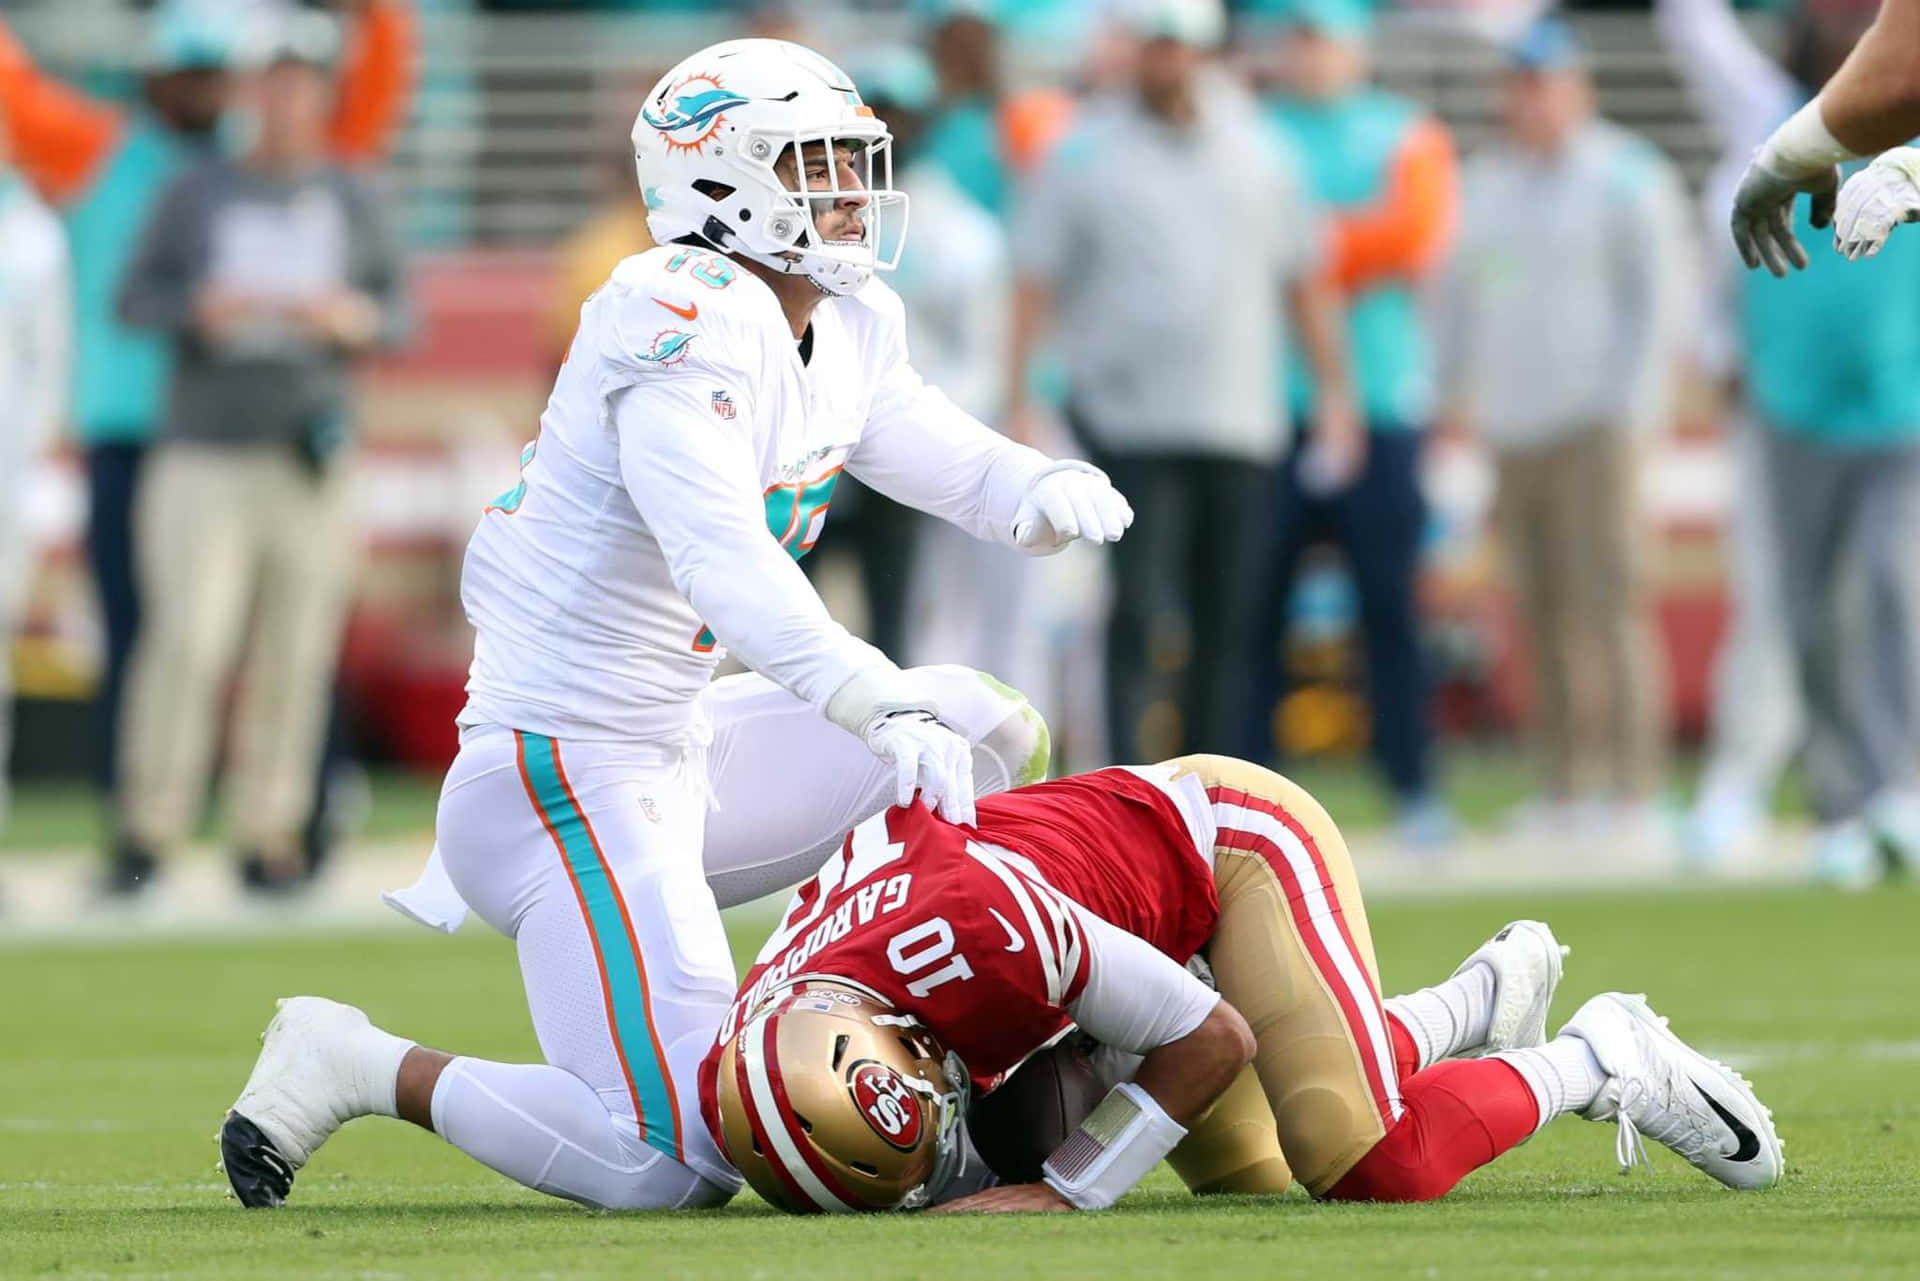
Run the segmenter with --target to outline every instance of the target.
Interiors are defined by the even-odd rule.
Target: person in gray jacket
[[[1252,674],[1253,605],[1262,579],[1276,467],[1291,439],[1276,355],[1297,343],[1324,393],[1307,428],[1330,484],[1337,487],[1356,475],[1366,447],[1347,366],[1344,312],[1325,269],[1326,224],[1291,154],[1261,119],[1252,98],[1213,58],[1227,25],[1219,0],[1130,0],[1115,11],[1135,43],[1132,84],[1091,102],[1024,193],[1012,227],[1015,286],[1006,392],[1016,403],[1003,420],[1017,439],[1033,430],[1028,361],[1045,334],[1057,333],[1068,389],[1066,418],[1092,458],[1134,501],[1139,526],[1114,561],[1114,603],[1106,631],[1110,760],[1126,760],[1201,749],[1229,740],[1243,724]]]
[[[1681,351],[1692,330],[1688,308],[1697,267],[1684,188],[1677,170],[1652,144],[1595,116],[1591,80],[1570,28],[1543,18],[1506,52],[1503,134],[1471,155],[1465,167],[1463,233],[1446,283],[1441,331],[1445,386],[1453,412],[1493,453],[1498,485],[1494,513],[1518,599],[1536,679],[1543,795],[1519,815],[1538,834],[1574,831],[1657,845],[1664,825],[1658,805],[1666,751],[1664,672],[1651,608],[1649,535],[1637,502],[1640,456],[1648,437],[1670,426]]]
[[[183,175],[160,201],[122,286],[120,308],[128,324],[166,332],[175,344],[175,369],[165,425],[136,510],[136,562],[149,613],[133,655],[122,736],[121,836],[109,888],[135,892],[192,828],[210,769],[225,681],[244,653],[244,677],[230,749],[230,832],[243,854],[242,879],[256,889],[291,887],[303,872],[299,830],[309,812],[330,691],[358,553],[348,455],[352,368],[366,353],[399,339],[405,324],[399,251],[374,192],[328,160],[326,130],[340,37],[330,18],[305,10],[274,24],[249,87],[256,137],[242,159],[212,159]]]

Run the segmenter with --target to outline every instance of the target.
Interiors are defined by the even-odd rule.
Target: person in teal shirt
[[[1806,713],[1802,753],[1816,824],[1810,853],[1816,877],[1855,887],[1880,878],[1883,846],[1911,866],[1920,866],[1920,684],[1916,684],[1915,639],[1920,632],[1920,581],[1912,562],[1920,487],[1920,240],[1894,237],[1869,266],[1823,251],[1786,279],[1742,271],[1731,292],[1742,388],[1756,424],[1752,437],[1759,481],[1735,493],[1765,527],[1773,556],[1765,584],[1778,600],[1777,616],[1733,628],[1750,650],[1721,656],[1733,671],[1764,672],[1763,649],[1782,649],[1788,687],[1775,693],[1751,678],[1728,683],[1716,707],[1716,749],[1688,835],[1699,854],[1718,855],[1759,822],[1772,778],[1740,777],[1720,766],[1736,758],[1725,749],[1756,733],[1738,722],[1744,702],[1777,705],[1798,695]],[[1728,144],[1706,194],[1710,225],[1725,227],[1737,179],[1749,157],[1843,63],[1872,19],[1872,8],[1798,3],[1785,14],[1785,53],[1778,61],[1755,46],[1725,0],[1659,0],[1656,15],[1700,107]],[[1805,203],[1798,206],[1795,229],[1805,243],[1816,243]],[[1737,271],[1730,245],[1717,265]],[[1864,609],[1847,599],[1863,590]]]
[[[1448,246],[1457,215],[1456,160],[1448,131],[1423,107],[1371,86],[1366,48],[1373,14],[1364,0],[1293,0],[1279,11],[1287,73],[1280,92],[1267,99],[1267,113],[1305,170],[1310,188],[1331,216],[1330,271],[1347,303],[1350,363],[1367,429],[1362,457],[1337,457],[1308,436],[1297,440],[1280,470],[1266,604],[1256,625],[1261,654],[1276,654],[1301,557],[1316,541],[1334,540],[1344,552],[1357,594],[1365,645],[1374,753],[1400,807],[1400,834],[1406,843],[1432,846],[1450,840],[1454,824],[1433,783],[1428,683],[1419,644],[1416,573],[1426,516],[1417,478],[1422,430],[1435,410],[1435,375],[1416,291]],[[1318,391],[1297,353],[1290,361],[1287,383],[1296,421],[1311,421]],[[1271,709],[1279,690],[1277,660],[1261,663],[1257,708]],[[1267,747],[1263,711],[1249,746]]]
[[[998,218],[1007,214],[1007,172],[999,118],[1002,93],[999,60],[999,32],[992,5],[981,0],[944,0],[935,7],[927,44],[938,82],[938,94],[920,148],[921,155],[939,165],[964,192]]]

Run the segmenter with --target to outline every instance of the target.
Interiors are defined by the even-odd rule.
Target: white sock
[[[1507,1051],[1491,1056],[1511,1065],[1524,1079],[1533,1093],[1540,1112],[1540,1120],[1536,1128],[1565,1113],[1582,1111],[1590,1105],[1607,1082],[1608,1076],[1584,1039],[1576,1036],[1562,1035],[1539,1047]]]
[[[453,1059],[443,1070],[430,1101],[433,1127],[446,1141],[496,1171],[536,1191],[604,1209],[655,1209],[694,1208],[721,1204],[730,1194],[659,1150],[641,1143],[632,1133],[632,1122],[614,1118],[593,1088],[572,1073],[551,1065],[505,1064],[463,1057]]]
[[[354,1033],[352,1052],[355,1115],[398,1116],[396,1098],[398,1069],[406,1054],[417,1044],[370,1025]]]
[[[1496,980],[1491,967],[1481,962],[1439,985],[1387,1000],[1384,1007],[1404,1025],[1419,1052],[1421,1068],[1484,1044],[1489,1033]]]

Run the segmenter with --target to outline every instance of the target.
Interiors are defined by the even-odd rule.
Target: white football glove
[[[939,719],[937,702],[904,672],[892,667],[875,667],[854,676],[832,695],[824,712],[831,721],[860,738],[875,756],[893,765],[896,775],[896,805],[911,805],[917,791],[929,806],[951,822],[972,826],[975,820],[972,750],[967,740]]]
[[[1134,519],[1134,512],[1103,471],[1081,460],[1060,460],[1041,470],[1030,482],[1013,519],[1011,530],[1015,545],[1033,554],[1048,555],[1079,539],[1098,544],[1117,542]]]
[[[1883,152],[1872,163],[1849,178],[1840,190],[1834,226],[1835,250],[1851,261],[1877,254],[1897,223],[1920,221],[1920,148],[1902,147]]]

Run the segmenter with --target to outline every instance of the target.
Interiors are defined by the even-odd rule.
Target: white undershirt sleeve
[[[1186,1036],[1198,1028],[1222,998],[1185,968],[1143,940],[1083,910],[1079,913],[1089,978],[1077,999],[1066,1010],[1082,1030],[1104,1046],[1141,1056]]]
[[[49,215],[44,258],[39,265],[38,280],[30,281],[24,295],[35,300],[28,319],[29,356],[24,363],[30,381],[25,404],[14,407],[22,411],[28,446],[22,457],[30,466],[57,439],[65,413],[71,382],[72,297],[70,272],[65,238]]]
[[[721,643],[750,667],[819,709],[850,678],[866,668],[893,666],[885,656],[834,621],[799,567],[768,531],[762,489],[751,448],[750,397],[736,393],[740,420],[724,424],[710,411],[711,382],[697,379],[662,379],[615,391],[610,398],[625,485],[650,533],[660,545],[675,585]]]
[[[1803,98],[1802,91],[1778,63],[1757,47],[1738,19],[1729,0],[1656,0],[1654,16],[1675,57],[1674,62],[1702,111],[1718,130],[1725,146],[1742,154],[1760,145]]]

